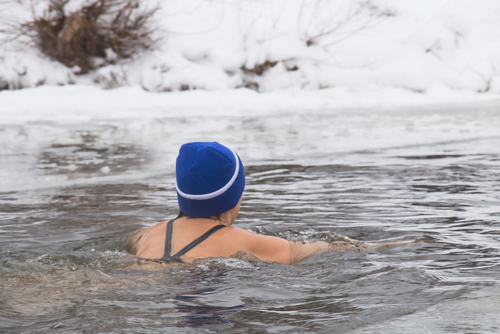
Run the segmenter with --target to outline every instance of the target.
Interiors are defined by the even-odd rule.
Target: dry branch
[[[70,14],[65,14],[64,7],[69,0],[51,0],[48,9],[43,15],[21,25],[22,34],[29,36],[41,52],[69,67],[78,66],[81,74],[102,66],[114,63],[120,59],[130,58],[143,51],[151,49],[157,41],[152,36],[156,29],[150,27],[150,20],[159,7],[139,11],[139,0],[97,0],[75,12]]]

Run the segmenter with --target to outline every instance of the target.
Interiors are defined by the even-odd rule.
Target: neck
[[[229,226],[231,226],[234,222],[236,217],[233,216],[228,213],[224,213],[219,216],[213,216],[205,218],[195,218],[187,216],[183,217],[191,220],[211,222],[217,222],[222,225]]]
[[[219,221],[220,224],[227,226],[231,226],[234,222],[236,218],[230,211],[228,212],[226,212],[218,216],[209,217],[209,219],[213,219],[214,220]]]

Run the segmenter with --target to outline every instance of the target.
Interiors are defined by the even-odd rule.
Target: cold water
[[[29,121],[13,124],[0,124],[0,332],[59,333],[313,333],[400,333],[405,332],[500,333],[500,105],[448,107],[397,110],[322,110],[293,113],[270,110],[269,114],[228,117],[209,116],[193,118],[165,112],[166,117],[77,121]],[[126,236],[135,230],[177,216],[174,176],[175,157],[181,143],[197,140],[217,140],[235,149],[243,160],[248,181],[236,226],[259,233],[291,239],[322,239],[330,231],[362,241],[379,242],[425,239],[432,242],[387,247],[363,253],[353,251],[317,255],[295,266],[217,258],[153,271],[138,268],[135,257],[127,253]]]

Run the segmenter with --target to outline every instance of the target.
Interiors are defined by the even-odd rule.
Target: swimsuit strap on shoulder
[[[168,262],[183,262],[179,259],[175,258],[171,256],[171,247],[172,237],[173,223],[175,219],[174,220],[170,220],[167,224],[166,233],[165,245],[164,252],[164,256],[159,260],[164,260]]]
[[[205,240],[214,233],[222,228],[227,227],[224,225],[218,225],[213,227],[198,238],[193,241],[183,248],[173,256],[171,254],[171,241],[172,237],[173,225],[174,220],[168,221],[166,232],[165,249],[164,256],[160,259],[172,262],[184,262],[179,258]]]
[[[222,228],[227,227],[224,225],[217,225],[212,228],[206,232],[201,236],[186,246],[184,248],[174,255],[174,257],[180,257],[205,240],[214,233]]]

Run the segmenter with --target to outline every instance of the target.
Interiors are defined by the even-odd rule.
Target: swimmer
[[[251,253],[260,260],[290,264],[294,264],[316,253],[328,251],[330,244],[323,241],[289,241],[278,237],[261,235],[232,226],[239,212],[245,183],[245,175],[243,165],[236,152],[216,142],[192,142],[181,146],[176,162],[176,185],[178,202],[180,209],[178,217],[170,221],[159,223],[134,237],[137,241],[133,248],[136,255],[142,258],[158,260],[166,262],[181,262],[188,263],[197,259],[213,257],[230,257],[240,251]]]
[[[260,260],[290,264],[295,264],[317,253],[332,251],[356,250],[365,251],[383,245],[368,244],[342,237],[329,241],[290,241],[278,237],[261,235],[232,226],[239,212],[245,183],[245,175],[243,165],[239,157],[233,150],[216,142],[192,142],[181,146],[176,162],[176,184],[178,203],[180,210],[178,217],[138,231],[131,238],[131,251],[141,258],[154,260],[166,263],[188,263],[198,259],[213,257],[228,257],[250,260]]]

